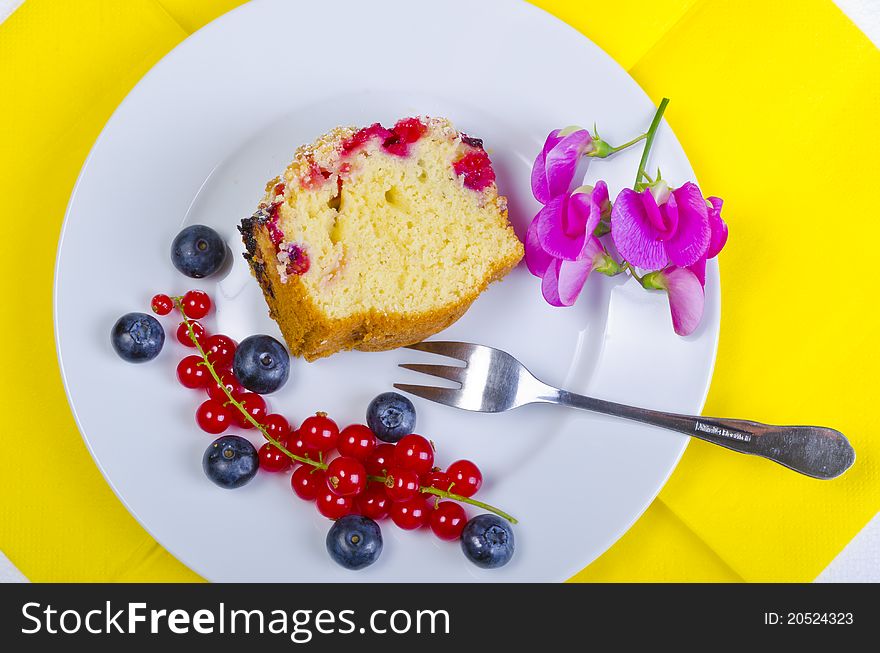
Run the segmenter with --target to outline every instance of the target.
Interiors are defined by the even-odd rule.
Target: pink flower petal
[[[572,306],[581,292],[593,267],[594,263],[592,258],[588,258],[583,260],[571,261],[561,261],[558,272],[557,287],[557,292],[561,306]]]
[[[708,200],[712,206],[708,210],[708,214],[711,236],[707,254],[707,258],[713,258],[718,255],[725,245],[728,237],[728,228],[721,216],[721,211],[723,200],[716,197],[709,197]]]
[[[526,236],[525,243],[525,258],[528,270],[535,276],[542,278],[553,261],[553,257],[546,253],[541,246],[537,233],[537,216],[529,226]]]
[[[542,294],[545,300],[553,306],[559,307],[563,306],[559,293],[558,281],[558,277],[561,260],[554,259],[545,272],[542,278]]]
[[[592,138],[588,131],[581,129],[559,138],[559,130],[555,130],[548,135],[543,148],[537,157],[532,170],[531,181],[532,191],[536,199],[543,204],[548,203],[554,196],[567,192],[572,182],[580,158],[592,142]]]
[[[704,292],[703,287],[696,275],[689,269],[673,267],[663,273],[669,300],[674,330],[677,335],[686,336],[694,332],[699,325],[702,317],[704,305]]]
[[[700,258],[696,263],[686,268],[692,271],[700,282],[701,286],[705,287],[706,258]]]
[[[664,240],[665,248],[670,261],[679,267],[686,267],[694,264],[698,260],[706,255],[711,235],[706,204],[698,187],[690,181],[673,191],[668,201],[672,201],[673,196],[677,208],[678,218],[677,228],[673,234]]]
[[[538,241],[545,252],[557,258],[562,258],[572,260],[576,259],[584,245],[585,235],[584,226],[588,220],[590,211],[589,196],[584,194],[577,194],[569,196],[563,194],[552,198],[540,211],[535,219],[537,226],[536,230]],[[580,229],[576,231],[579,225]]]
[[[655,226],[662,223],[662,218],[652,194],[647,190],[640,194],[628,188],[621,191],[613,204],[611,216],[611,233],[613,241],[619,252],[627,261],[640,268],[648,270],[659,270],[668,263],[668,256],[663,242],[659,240],[660,234]]]

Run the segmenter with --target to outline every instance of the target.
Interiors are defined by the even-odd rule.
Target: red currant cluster
[[[473,462],[466,460],[453,461],[444,471],[434,466],[435,450],[432,442],[417,434],[405,435],[395,444],[380,441],[369,427],[359,424],[350,425],[340,431],[336,423],[322,412],[306,418],[296,430],[282,414],[270,413],[264,397],[245,389],[236,378],[232,368],[237,344],[230,336],[219,334],[210,335],[199,321],[210,313],[211,301],[205,292],[192,290],[180,297],[157,294],[151,301],[153,312],[167,316],[176,306],[183,319],[177,330],[177,339],[185,346],[196,349],[198,353],[184,357],[177,366],[177,378],[184,387],[204,390],[208,398],[196,409],[196,421],[201,429],[213,435],[222,433],[232,426],[244,429],[258,429],[267,440],[258,451],[260,469],[267,472],[282,472],[294,467],[290,482],[294,493],[303,500],[314,501],[320,514],[334,520],[350,514],[359,514],[377,521],[389,517],[399,528],[411,530],[428,525],[442,540],[457,540],[468,521],[462,503],[467,503],[496,513],[515,523],[513,518],[499,510],[472,498],[482,485],[482,474]]]
[[[482,475],[475,464],[466,460],[455,461],[444,471],[434,466],[434,446],[420,434],[405,435],[397,444],[381,443],[367,426],[355,423],[340,431],[334,421],[321,412],[308,418],[281,443],[291,452],[314,461],[330,461],[324,466],[302,464],[295,469],[291,477],[292,490],[303,500],[315,501],[318,512],[332,520],[355,512],[376,521],[389,517],[394,524],[405,530],[413,530],[428,524],[438,537],[445,540],[456,540],[467,522],[466,512],[458,502],[439,500],[453,492],[461,498],[471,498],[482,484]],[[268,442],[260,450],[261,467],[270,471],[280,471],[289,467],[292,460]]]

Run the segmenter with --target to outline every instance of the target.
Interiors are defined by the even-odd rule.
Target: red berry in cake
[[[298,432],[303,441],[307,446],[319,451],[326,452],[336,447],[339,435],[338,425],[323,412],[318,412],[316,415],[306,418],[301,425]]]
[[[377,445],[377,438],[367,426],[358,424],[354,424],[346,427],[340,433],[337,444],[337,448],[340,454],[344,456],[350,456],[364,462]]]
[[[378,520],[386,517],[390,508],[391,502],[388,498],[385,488],[382,484],[374,482],[369,484],[364,491],[355,498],[355,510],[362,515],[371,519]]]
[[[303,275],[310,269],[310,260],[304,249],[299,245],[291,243],[287,248],[288,261],[285,266],[285,271],[287,275]]]
[[[214,383],[201,357],[197,355],[192,355],[186,357],[181,360],[177,367],[176,373],[179,381],[183,386],[192,389],[206,387],[209,382]]]
[[[223,386],[219,385],[211,378],[207,383],[207,392],[208,396],[222,403],[229,401],[228,395],[224,392],[223,387],[227,388],[235,399],[239,399],[241,395],[245,392],[244,388],[240,385],[234,375],[231,371],[226,371],[219,374]]]
[[[350,513],[353,507],[353,497],[349,496],[341,496],[326,487],[316,496],[316,506],[320,514],[329,519],[336,520]]]
[[[288,420],[279,414],[269,414],[263,419],[261,423],[266,430],[269,436],[275,440],[287,446],[287,441],[290,435],[291,430]]]
[[[427,523],[429,516],[429,509],[422,497],[418,496],[405,501],[395,502],[391,505],[389,514],[393,522],[400,528],[406,530],[414,530],[419,528]]]
[[[360,129],[342,143],[341,148],[343,154],[350,154],[364,145],[373,138],[380,137],[384,143],[392,134],[379,123],[375,123],[370,126]]]
[[[384,149],[390,153],[399,156],[406,156],[409,152],[409,145],[417,141],[424,135],[428,127],[417,118],[406,118],[399,120],[390,131],[390,135],[384,140],[383,145]]]
[[[340,456],[330,462],[326,471],[327,486],[335,493],[341,496],[351,496],[359,494],[365,489],[367,480],[366,471],[362,462],[352,457],[346,456]]]
[[[309,501],[315,500],[319,493],[327,491],[324,471],[308,464],[301,464],[293,473],[291,477],[291,485],[294,492],[298,497],[304,500]]]
[[[394,445],[387,443],[379,443],[373,450],[366,459],[365,464],[368,474],[378,476],[383,476],[391,466],[395,448]]]
[[[291,461],[289,457],[276,447],[267,441],[260,448],[258,452],[260,469],[270,472],[278,472],[286,470],[290,467]]]
[[[432,468],[434,460],[434,451],[430,442],[422,436],[415,434],[409,434],[400,439],[395,447],[394,462],[395,467],[409,469],[420,475],[428,473]]]
[[[457,175],[464,177],[463,183],[467,187],[476,191],[481,191],[495,181],[495,174],[487,153],[481,149],[476,149],[467,153],[461,158],[453,163],[453,167]]]
[[[281,183],[276,184],[273,189],[273,195],[277,196],[285,194],[284,193],[285,189],[285,185],[282,181]]]
[[[189,290],[183,297],[182,304],[185,315],[192,319],[200,319],[206,316],[210,310],[211,306],[211,300],[207,293],[199,290]]]
[[[406,501],[419,495],[419,479],[417,474],[413,470],[402,468],[393,468],[388,471],[386,483],[386,492],[389,498],[395,502]]]
[[[236,342],[228,336],[221,334],[216,334],[206,338],[202,344],[209,361],[214,365],[220,367],[228,367],[232,365],[236,348]]]
[[[199,406],[196,412],[196,421],[200,428],[208,433],[215,434],[221,433],[228,428],[231,422],[229,410],[220,403],[212,399],[208,399]]]
[[[262,423],[267,414],[267,406],[265,401],[261,396],[254,393],[244,392],[237,399],[243,406],[248,414],[250,414],[258,423]],[[230,406],[233,423],[240,428],[249,429],[254,428],[253,424],[234,406]]]
[[[437,537],[443,540],[455,540],[459,538],[467,522],[467,516],[463,507],[458,503],[451,501],[441,501],[435,509],[429,511],[429,521],[431,529]]]
[[[468,460],[460,460],[452,463],[447,469],[447,473],[450,481],[453,485],[450,491],[455,494],[466,497],[471,497],[478,491],[482,483],[482,475],[478,467],[472,462]]]
[[[195,348],[195,345],[190,337],[186,322],[181,322],[177,328],[176,335],[178,342],[188,347]],[[205,329],[202,324],[196,321],[191,322],[192,329],[197,341],[204,346],[204,341],[207,334]]]
[[[425,487],[429,487],[448,492],[451,482],[447,473],[436,468],[429,472],[420,476],[420,484]]]
[[[151,301],[151,308],[155,314],[162,316],[168,315],[173,308],[173,303],[171,299],[168,295],[159,293],[154,296]]]

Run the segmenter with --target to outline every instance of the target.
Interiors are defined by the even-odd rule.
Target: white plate
[[[417,400],[418,431],[436,441],[440,465],[465,456],[481,465],[486,480],[479,497],[518,516],[516,556],[504,569],[483,572],[467,561],[456,544],[440,543],[429,534],[384,527],[385,551],[376,565],[354,574],[331,563],[323,546],[329,523],[291,493],[287,477],[263,474],[234,493],[216,488],[201,474],[201,454],[212,439],[197,428],[192,414],[203,396],[177,385],[173,369],[186,350],[174,340],[174,321],[164,318],[169,337],[161,357],[146,365],[126,365],[113,354],[107,334],[116,317],[130,310],[147,310],[151,294],[200,287],[214,295],[220,311],[207,325],[239,339],[256,332],[279,333],[237,252],[233,268],[222,281],[194,282],[179,275],[169,263],[169,243],[184,223],[205,223],[218,229],[239,253],[236,223],[254,210],[266,180],[281,172],[296,147],[338,124],[366,124],[414,114],[447,115],[464,131],[485,138],[520,235],[538,206],[529,194],[529,168],[549,129],[570,124],[597,125],[611,143],[622,143],[648,126],[653,105],[632,79],[600,49],[571,28],[530,5],[503,1],[427,3],[291,3],[278,0],[248,3],[190,37],[150,71],[118,108],[93,148],[70,202],[58,254],[55,296],[57,346],[70,403],[86,443],[111,486],[139,522],[182,562],[211,581],[358,581],[563,580],[589,564],[629,528],[659,491],[687,446],[688,438],[648,427],[550,406],[532,406],[502,415],[471,414]],[[706,312],[701,328],[689,339],[674,336],[665,295],[646,292],[621,279],[592,278],[575,308],[553,309],[542,301],[538,283],[522,266],[483,295],[465,316],[441,336],[489,344],[510,351],[547,382],[614,400],[685,413],[700,412],[711,376],[719,324],[719,273],[715,261],[709,263]],[[395,365],[425,357],[401,350],[381,353],[344,353],[310,364],[295,360],[292,380],[269,404],[296,422],[318,409],[327,411],[342,424],[363,420],[368,400],[397,382],[416,378]],[[693,171],[670,129],[662,126],[651,158],[671,181],[695,179]],[[632,182],[639,154],[636,148],[608,161],[592,162],[587,179],[606,178],[613,193]]]

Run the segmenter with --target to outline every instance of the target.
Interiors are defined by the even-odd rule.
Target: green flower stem
[[[647,137],[648,133],[647,132],[619,146],[611,148],[609,154],[613,154],[617,152],[627,148],[639,142]]]
[[[654,117],[648,130],[646,139],[635,182],[635,186],[638,186],[644,174],[649,154],[653,144],[654,138],[664,112],[669,102],[669,98],[663,98],[655,113]]]
[[[294,461],[312,466],[318,469],[326,470],[328,465],[321,460],[317,461],[290,452],[282,443],[270,436],[266,428],[261,424],[247,411],[242,403],[235,399],[231,392],[222,382],[213,365],[196,337],[191,320],[186,315],[183,309],[182,296],[176,296],[171,298],[179,311],[187,328],[188,335],[203,360],[201,364],[205,366],[216,383],[222,388],[228,399],[227,403],[236,407],[244,418],[260,431],[264,438],[283,453]],[[420,492],[432,494],[445,498],[469,504],[489,511],[515,524],[517,520],[507,513],[495,507],[480,501],[429,487],[420,487]],[[368,480],[377,482],[387,485],[389,480],[387,476],[368,475]]]
[[[641,277],[636,273],[635,269],[631,264],[627,262],[623,262],[621,266],[621,271],[628,271],[633,278],[641,285],[644,287],[643,277]]]

